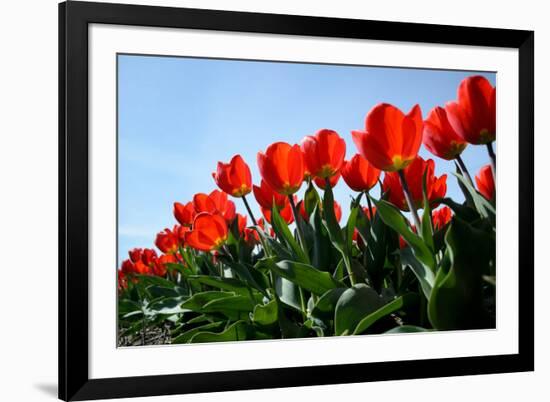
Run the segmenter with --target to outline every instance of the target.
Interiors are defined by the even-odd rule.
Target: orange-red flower
[[[441,107],[434,107],[430,112],[424,123],[423,136],[423,142],[427,149],[433,154],[447,160],[451,160],[460,155],[467,145],[466,141],[458,135],[449,123],[446,111]]]
[[[277,142],[272,144],[267,148],[265,153],[258,151],[257,158],[258,166],[262,177],[272,189],[280,194],[287,195],[293,194],[298,191],[301,186],[304,176],[305,166],[301,149],[298,145],[292,145],[282,142]]]
[[[225,220],[221,215],[205,212],[197,215],[193,224],[192,230],[186,237],[187,244],[193,248],[202,251],[210,251],[215,250],[222,246],[227,239],[228,235],[228,228]]]
[[[344,140],[335,131],[327,129],[322,129],[312,136],[306,136],[302,141],[300,145],[302,151],[305,159],[306,169],[309,174],[323,179],[331,177],[338,173],[344,161],[346,150],[346,145]]]
[[[229,163],[218,162],[217,169],[212,175],[219,188],[226,193],[236,197],[242,197],[251,192],[252,188],[252,179],[250,169],[243,159],[240,155],[235,155]]]
[[[166,264],[169,263],[176,263],[177,259],[175,255],[173,254],[164,254],[155,260],[153,267],[153,273],[158,276],[165,276],[167,272],[167,269]]]
[[[407,115],[393,105],[382,103],[373,107],[366,117],[366,131],[352,131],[352,137],[360,153],[364,157],[375,167],[381,170],[392,172],[403,169],[409,165],[416,157],[422,141],[422,130],[423,124],[420,106],[415,105]]]
[[[176,219],[181,225],[187,226],[191,226],[193,222],[194,218],[196,214],[195,207],[193,202],[189,202],[184,205],[184,204],[175,201],[174,205],[173,212]]]
[[[335,201],[334,202],[334,210],[337,221],[340,222],[340,221],[342,217],[342,209],[340,205]]]
[[[211,214],[219,214],[223,216],[227,222],[231,222],[235,218],[236,210],[235,204],[229,199],[226,193],[219,190],[213,190],[210,194],[198,193],[193,197],[193,201],[196,213],[207,212]]]
[[[423,205],[423,193],[422,184],[424,172],[426,171],[426,177],[427,195],[430,203],[437,199],[445,196],[447,187],[446,182],[447,175],[445,174],[438,178],[434,174],[434,163],[432,159],[426,161],[418,156],[408,167],[404,169],[404,173],[411,195],[412,200],[416,208],[421,208]],[[402,210],[407,211],[409,210],[401,184],[399,176],[397,172],[386,173],[383,182],[383,188],[384,192],[389,192],[389,201]]]
[[[326,188],[326,179],[324,179],[320,177],[314,177],[313,181],[317,187],[323,190],[327,189]],[[338,182],[341,176],[342,175],[339,171],[336,175],[329,177],[329,181],[331,188],[334,188]]]
[[[244,239],[247,245],[251,246],[252,247],[260,243],[260,237],[256,229],[254,228],[253,228],[248,227],[244,228]],[[263,218],[260,218],[257,222],[258,226],[263,230],[265,230],[265,222]]]
[[[237,226],[239,234],[243,235],[246,227],[247,225],[247,216],[238,213],[236,214]]]
[[[481,168],[479,172],[475,177],[476,184],[479,191],[486,199],[490,200],[494,200],[495,196],[495,185],[493,173],[490,165],[486,165]]]
[[[488,80],[481,76],[471,76],[463,80],[458,87],[457,96],[457,101],[447,103],[446,110],[449,122],[458,135],[468,142],[474,144],[485,144],[494,141],[496,137],[496,88],[492,86]]]
[[[164,253],[175,253],[180,245],[183,244],[184,238],[183,232],[179,231],[184,227],[176,225],[173,230],[166,228],[161,232],[158,233],[155,240],[155,244],[159,250],[160,250]]]
[[[452,212],[450,208],[445,206],[432,212],[432,219],[433,227],[435,231],[443,229],[450,221],[452,217]]]
[[[359,154],[355,154],[350,160],[345,162],[341,170],[342,176],[347,185],[353,190],[357,192],[369,191],[377,182],[381,171],[372,165],[363,157]]]
[[[117,270],[118,290],[119,292],[125,289],[127,289],[128,285],[126,275],[122,270]]]
[[[287,197],[276,192],[268,185],[266,181],[262,179],[260,186],[253,185],[253,189],[254,195],[257,201],[260,205],[263,208],[271,210],[274,203],[279,209],[284,208],[289,202]]]

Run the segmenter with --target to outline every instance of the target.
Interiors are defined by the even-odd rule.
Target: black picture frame
[[[534,31],[468,27],[253,13],[70,1],[59,4],[59,398],[65,400],[82,400],[281,387],[498,373],[528,371],[534,371]],[[519,210],[519,327],[518,354],[319,366],[117,378],[89,379],[88,330],[88,151],[88,25],[92,23],[297,35],[514,48],[519,50]]]

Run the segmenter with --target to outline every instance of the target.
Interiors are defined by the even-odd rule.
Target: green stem
[[[249,215],[252,221],[254,226],[256,226],[258,225],[253,213],[250,207],[245,195],[244,195],[241,197],[243,201]]]
[[[459,154],[456,158],[456,160],[461,170],[463,175],[467,180],[472,187],[475,188],[470,174],[463,160]]]
[[[300,223],[296,206],[292,195],[288,195],[288,197],[291,207],[294,219],[296,223],[296,227],[299,241],[302,248],[307,256],[308,254],[304,237]],[[305,302],[305,298],[303,290],[300,286],[298,286],[301,306],[302,314],[304,321],[307,319],[307,310]]]
[[[252,211],[246,198],[246,196],[242,196],[242,198],[243,202],[252,221],[256,231],[257,231],[260,241],[261,244],[264,250],[264,252],[266,256],[270,256],[270,252],[265,242],[263,237],[264,233],[260,233],[260,230],[257,222]]]
[[[292,195],[288,195],[288,197],[291,207],[295,223],[296,223],[297,232],[298,236],[298,239],[303,250],[306,254],[307,256],[308,252],[306,246],[305,240],[300,223],[297,208],[293,198]]]
[[[493,177],[495,180],[496,183],[496,155],[494,151],[492,142],[490,142],[486,144],[489,156],[490,156],[491,162],[491,170],[492,168]]]
[[[421,227],[420,221],[417,210],[412,199],[408,185],[404,174],[403,170],[399,170],[398,173],[401,183],[403,190],[404,195],[410,211],[413,217],[414,222],[418,231],[422,230]]]
[[[369,213],[369,221],[372,221],[373,217],[373,211],[372,204],[368,190],[364,193],[366,194],[367,202]]]

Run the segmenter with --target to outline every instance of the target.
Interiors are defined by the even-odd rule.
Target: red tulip
[[[217,169],[212,175],[219,188],[226,193],[236,197],[242,197],[251,192],[252,188],[252,181],[250,169],[248,165],[244,161],[240,155],[235,155],[228,164],[218,162]]]
[[[155,250],[149,249],[134,248],[128,252],[130,259],[123,261],[122,266],[122,270],[127,273],[149,274],[157,258],[157,254]]]
[[[193,202],[189,202],[185,205],[175,201],[173,212],[176,219],[181,225],[187,226],[191,226],[193,222],[194,218],[196,214],[195,207]]]
[[[301,150],[298,145],[292,145],[282,142],[277,142],[272,144],[267,148],[265,153],[261,152],[257,153],[257,160],[260,173],[262,177],[272,189],[280,194],[289,195],[298,191],[301,186],[304,177],[305,167]]]
[[[274,203],[280,209],[284,208],[289,202],[287,197],[276,192],[262,179],[261,181],[261,185],[259,186],[254,185],[253,188],[254,195],[257,201],[260,205],[263,208],[271,210]]]
[[[194,207],[197,213],[207,212],[211,214],[219,214],[223,216],[227,222],[231,222],[235,218],[236,210],[235,204],[230,200],[228,198],[226,193],[218,190],[213,190],[209,195],[202,193],[195,194],[193,198]]]
[[[127,289],[128,285],[127,283],[127,279],[125,274],[122,270],[118,270],[117,273],[118,287],[118,291],[123,291],[121,290]]]
[[[423,205],[423,197],[422,184],[424,172],[426,171],[427,196],[431,204],[436,199],[446,196],[446,181],[447,175],[445,174],[437,178],[434,174],[434,163],[432,159],[426,161],[418,156],[408,167],[404,169],[405,178],[410,191],[412,200],[416,208],[421,208]],[[389,201],[402,210],[407,212],[409,209],[403,191],[398,173],[386,173],[383,183],[383,188],[384,192],[389,192]]]
[[[481,168],[479,172],[475,177],[476,184],[479,191],[486,199],[491,200],[495,200],[495,185],[493,173],[490,165],[486,165]]]
[[[302,151],[305,158],[306,170],[311,175],[322,179],[332,177],[338,173],[344,161],[346,150],[346,146],[345,142],[335,131],[326,129],[321,129],[313,136],[306,136],[302,141],[300,145]]]
[[[173,254],[163,254],[157,259],[156,260],[153,267],[153,273],[158,276],[165,276],[167,272],[167,269],[166,264],[169,263],[176,263],[177,259],[175,255]]]
[[[342,209],[340,205],[335,201],[334,202],[334,210],[337,221],[340,222],[340,221],[342,217]]]
[[[238,231],[240,234],[244,234],[245,229],[247,225],[247,216],[237,213],[236,216]]]
[[[423,122],[420,107],[416,104],[407,115],[397,108],[389,104],[382,103],[375,106],[366,117],[366,131],[352,131],[353,139],[361,155],[365,158],[375,167],[381,170],[392,172],[406,168],[416,157],[422,141],[422,132]]]
[[[134,248],[128,252],[130,259],[131,262],[134,263],[140,260],[141,260],[142,252],[143,250],[140,248]]]
[[[140,260],[141,261],[137,261],[134,265],[133,272],[137,274],[144,275],[150,275],[151,273],[151,267],[147,265]]]
[[[260,243],[260,236],[258,232],[255,228],[250,228],[248,227],[244,229],[244,239],[246,243],[249,247],[253,247],[258,244]],[[263,218],[260,218],[257,222],[258,226],[264,231],[265,231],[265,222]]]
[[[458,135],[468,142],[474,144],[485,144],[494,141],[496,137],[496,88],[492,86],[488,80],[481,76],[471,76],[463,80],[460,84],[457,93],[457,101],[447,103],[446,110],[449,122]]]
[[[124,273],[125,274],[130,274],[135,272],[135,266],[133,262],[131,260],[127,259],[122,262],[120,271]]]
[[[347,185],[353,190],[357,192],[369,191],[377,183],[380,174],[380,170],[371,165],[366,159],[359,154],[355,154],[351,160],[345,162],[341,170],[342,176]]]
[[[430,111],[428,117],[424,123],[423,138],[423,142],[427,149],[433,154],[439,157],[450,161],[460,155],[467,145],[467,142],[457,134],[450,124],[445,109],[437,107]]]
[[[432,212],[432,219],[434,230],[437,231],[443,229],[450,221],[452,217],[452,212],[450,208],[445,206]]]
[[[318,177],[314,177],[314,179],[313,180],[317,187],[323,190],[327,189],[326,188],[326,179],[325,179]],[[338,182],[341,176],[340,172],[339,171],[336,175],[329,177],[329,181],[331,188],[334,188]]]
[[[197,215],[193,224],[193,230],[186,236],[187,244],[191,247],[201,251],[212,251],[218,249],[227,240],[228,234],[228,230],[226,222],[222,216],[215,214],[215,215],[205,212]]]
[[[163,231],[158,233],[155,240],[155,244],[159,250],[160,250],[164,253],[175,253],[177,250],[179,245],[183,243],[179,233],[177,233],[167,228]]]

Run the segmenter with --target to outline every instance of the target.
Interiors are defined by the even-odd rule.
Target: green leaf
[[[312,217],[310,220],[310,226],[312,227],[313,237],[312,265],[317,268],[324,271],[328,271],[330,267],[332,250],[332,244],[327,231],[322,221],[321,212],[319,206],[316,206],[313,212]]]
[[[222,322],[216,322],[207,324],[194,328],[182,333],[176,337],[171,340],[171,344],[179,344],[188,343],[192,337],[200,332],[213,331],[217,331],[223,329],[225,326],[225,322],[221,321]]]
[[[284,241],[292,250],[296,256],[297,260],[303,263],[309,263],[309,257],[305,253],[296,240],[289,229],[287,224],[284,220],[280,215],[275,205],[272,209],[272,225],[275,232],[279,238],[284,240]]]
[[[383,284],[385,274],[384,269],[387,251],[391,244],[391,239],[388,234],[394,235],[394,232],[388,233],[389,229],[384,223],[379,214],[375,212],[373,220],[369,220],[361,208],[357,218],[357,229],[364,243],[363,252],[363,261],[369,278],[374,288],[380,292]]]
[[[385,332],[386,334],[405,333],[427,332],[431,331],[429,330],[418,326],[408,325],[401,325],[403,326],[398,326],[389,330]]]
[[[342,293],[336,305],[334,323],[336,335],[348,335],[353,333],[358,323],[366,316],[383,306],[383,301],[375,290],[364,284],[357,284]]]
[[[474,209],[466,205],[456,203],[455,201],[449,198],[442,198],[437,201],[445,205],[452,209],[455,215],[459,216],[459,217],[467,222],[473,222],[479,220],[480,216],[478,212]]]
[[[422,289],[424,296],[429,300],[431,293],[433,287],[435,282],[435,276],[433,272],[425,266],[420,263],[416,258],[412,252],[411,248],[400,249],[401,263],[405,266],[409,267],[413,272],[417,278],[419,282]]]
[[[421,236],[425,243],[432,253],[434,253],[434,245],[433,232],[431,212],[430,202],[427,193],[427,186],[426,182],[427,174],[427,168],[423,175],[423,213],[421,225]]]
[[[399,234],[400,234],[413,250],[415,255],[419,261],[420,261],[435,272],[435,257],[421,237],[414,233],[407,223],[407,219],[391,204],[383,200],[377,201],[373,200],[377,208],[377,212],[381,217],[384,222]]]
[[[494,234],[474,227],[466,222],[455,216],[452,221],[445,237],[447,251],[441,267],[438,271],[428,304],[428,316],[433,327],[440,330],[487,328],[494,326],[494,320],[484,308],[483,297],[483,273],[488,270],[490,262],[494,257],[495,247]]]
[[[208,331],[203,331],[199,332],[192,337],[189,341],[189,343],[222,342],[225,341],[237,341],[244,340],[248,339],[248,325],[243,321],[237,321],[229,326],[223,331],[219,333],[212,332]]]
[[[239,278],[247,284],[260,292],[266,296],[267,278],[260,272],[253,267],[237,262],[226,262],[226,266],[227,265],[236,273]]]
[[[328,232],[331,240],[335,247],[342,253],[346,252],[345,248],[345,244],[341,229],[336,218],[334,210],[334,201],[332,189],[327,183],[325,190],[323,200],[323,214],[325,219],[324,222]]]
[[[310,265],[299,263],[292,261],[284,260],[274,264],[273,260],[269,260],[268,268],[278,275],[317,295],[321,295],[330,289],[344,286],[343,284],[333,278],[329,273],[318,270]]]
[[[301,304],[300,299],[299,290],[298,286],[294,283],[286,279],[276,275],[275,280],[275,287],[278,298],[279,297],[280,301],[293,308],[301,312]]]
[[[214,300],[231,296],[235,296],[235,293],[231,292],[213,291],[208,291],[206,292],[196,293],[182,304],[182,308],[185,308],[193,311],[200,312],[203,306],[208,303]]]
[[[368,328],[380,319],[401,309],[418,301],[418,296],[413,293],[408,293],[386,304],[382,307],[375,311],[369,314],[358,323],[353,333],[355,335],[361,334],[365,332]]]
[[[313,212],[318,206],[320,202],[320,198],[318,193],[314,187],[312,182],[310,182],[306,191],[305,192],[303,200],[307,216],[311,217]]]
[[[249,297],[241,295],[236,295],[213,300],[207,303],[202,307],[200,312],[205,313],[219,313],[224,315],[231,320],[238,320],[248,316],[248,314],[254,310],[254,304]]]
[[[317,302],[314,306],[311,312],[312,316],[320,318],[334,318],[334,312],[337,303],[342,294],[348,288],[336,288],[330,290],[326,292],[319,298]]]
[[[172,289],[177,285],[175,283],[171,281],[158,276],[152,275],[136,275],[136,276],[142,284],[149,285],[155,285],[161,287]]]
[[[353,242],[353,235],[355,230],[358,213],[360,208],[356,206],[351,210],[346,226],[346,249],[347,255],[351,255],[351,251]]]
[[[252,317],[252,321],[257,324],[267,326],[275,324],[278,322],[278,312],[279,308],[276,298],[265,304],[261,305],[257,305],[254,309]]]
[[[462,175],[455,175],[458,180],[469,192],[476,208],[480,215],[485,218],[489,218],[494,225],[495,220],[495,216],[496,212],[494,206],[480,194],[477,191]]]
[[[463,181],[457,179],[459,187],[464,196],[465,200],[465,204],[468,206],[474,206],[474,201],[472,198],[470,191],[464,186]],[[457,162],[456,163],[456,159],[455,162],[456,175],[460,175],[464,177]]]
[[[119,315],[123,315],[136,311],[141,311],[141,307],[140,304],[132,300],[128,299],[120,299],[118,302],[118,313]]]
[[[190,282],[203,284],[209,286],[218,288],[222,290],[228,291],[232,291],[238,294],[244,294],[248,295],[250,292],[250,288],[243,282],[237,279],[233,278],[224,278],[214,277],[203,275],[195,275],[187,277]]]
[[[158,301],[153,302],[148,306],[148,310],[156,314],[169,315],[183,313],[191,310],[182,307],[183,297],[173,297],[169,298],[164,298]]]

